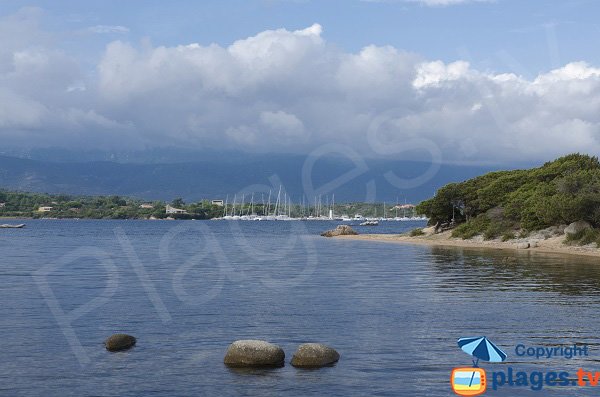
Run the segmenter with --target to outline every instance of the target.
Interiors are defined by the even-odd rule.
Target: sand
[[[600,250],[594,246],[570,246],[564,244],[565,236],[561,236],[546,238],[528,238],[506,241],[494,240],[484,241],[482,237],[476,237],[472,239],[466,240],[451,237],[451,231],[441,233],[416,237],[412,237],[408,235],[376,234],[365,234],[353,236],[339,236],[334,238],[339,239],[356,240],[408,244],[448,247],[497,249],[495,250],[525,251],[574,255],[593,257],[600,257]],[[519,248],[519,245],[527,242],[531,244],[533,248]]]

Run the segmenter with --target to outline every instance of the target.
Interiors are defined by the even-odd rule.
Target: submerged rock
[[[265,341],[257,340],[239,340],[232,343],[227,350],[224,360],[224,364],[231,367],[279,367],[284,366],[285,354],[283,350],[278,346]]]
[[[291,363],[294,367],[315,368],[331,365],[337,362],[340,357],[339,353],[334,349],[325,345],[317,343],[306,343],[299,346],[297,350],[294,354]]]
[[[573,235],[579,233],[584,230],[589,229],[593,228],[592,227],[588,222],[584,221],[578,221],[572,223],[564,229],[564,233],[568,235]]]
[[[107,339],[104,343],[107,350],[112,352],[116,351],[120,351],[128,349],[132,347],[136,344],[136,338],[132,336],[125,334],[114,334]]]
[[[321,234],[321,236],[328,237],[332,237],[346,235],[357,235],[359,234],[350,227],[351,226],[345,225],[338,225],[335,229],[327,231]]]

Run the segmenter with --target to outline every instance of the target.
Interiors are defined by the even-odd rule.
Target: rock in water
[[[230,345],[226,353],[224,360],[225,365],[232,367],[279,367],[284,366],[285,354],[283,350],[278,346],[267,342],[258,340],[238,340]]]
[[[359,234],[350,227],[351,226],[345,225],[338,225],[335,229],[327,231],[321,234],[321,236],[328,237],[332,237],[344,235],[357,235]]]
[[[299,346],[292,359],[291,363],[294,367],[315,368],[331,365],[337,362],[340,357],[339,353],[334,349],[325,345],[317,343],[306,343]]]
[[[530,244],[528,242],[525,242],[517,244],[517,249],[526,249],[530,248]]]
[[[108,338],[105,342],[105,346],[108,351],[120,351],[128,349],[132,347],[136,344],[136,338],[132,336],[125,334],[114,334]]]
[[[593,228],[592,227],[588,222],[584,221],[579,221],[571,223],[569,226],[565,227],[564,233],[568,235],[573,235],[578,233],[584,230]]]

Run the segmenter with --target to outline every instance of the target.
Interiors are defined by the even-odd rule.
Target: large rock
[[[340,357],[339,353],[334,349],[325,345],[317,343],[306,343],[299,346],[297,350],[294,354],[291,363],[294,367],[315,368],[331,365],[337,362]]]
[[[327,231],[321,234],[321,236],[328,237],[332,237],[346,235],[357,235],[359,234],[350,227],[351,226],[345,225],[338,225],[335,229]]]
[[[128,349],[132,347],[136,344],[136,338],[132,336],[125,334],[114,334],[107,339],[104,343],[107,350],[110,351],[120,351]]]
[[[284,351],[278,346],[264,341],[256,340],[239,340],[232,343],[227,350],[224,360],[225,365],[232,367],[280,367],[284,365],[285,355]]]
[[[593,228],[592,227],[588,222],[584,221],[579,221],[571,223],[569,226],[565,227],[564,233],[568,235],[573,235],[578,233],[584,230]]]
[[[539,242],[536,240],[530,240],[529,243],[529,248],[535,248],[539,247]]]

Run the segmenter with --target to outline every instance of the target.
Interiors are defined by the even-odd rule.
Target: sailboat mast
[[[280,185],[278,194],[277,199],[277,201],[275,207],[275,216],[279,215],[279,207],[280,201],[281,189],[281,185]]]
[[[323,196],[319,195],[318,206],[318,217],[321,217],[321,209],[322,197]]]
[[[270,188],[269,192],[267,208],[267,216],[271,215],[270,214],[271,198],[271,196],[272,192]]]

